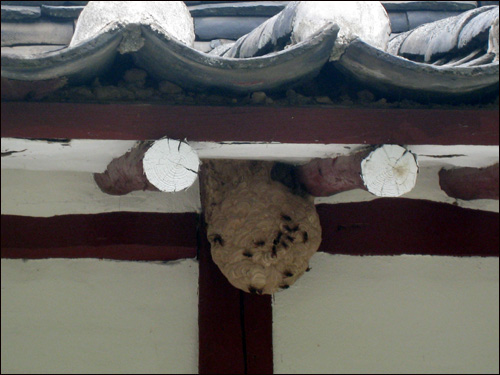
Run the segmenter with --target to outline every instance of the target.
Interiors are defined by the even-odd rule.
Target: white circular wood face
[[[163,139],[154,143],[152,147],[145,154],[143,160],[143,165],[144,171],[150,183],[163,192],[176,192],[184,190],[190,187],[195,181],[197,177],[200,163],[197,153],[186,143],[181,141],[169,139]]]
[[[384,197],[399,197],[411,191],[415,186],[419,168],[415,156],[410,152],[404,148],[398,145],[384,145],[371,153],[368,157],[363,160],[361,166],[362,178],[369,192],[377,196]]]

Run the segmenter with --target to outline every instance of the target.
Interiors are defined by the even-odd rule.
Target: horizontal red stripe
[[[197,245],[196,238],[198,215],[194,213],[171,214],[153,213],[116,212],[88,215],[64,215],[45,218],[9,215],[1,215],[1,256],[10,258],[89,257],[128,260],[169,260],[196,257]]]
[[[376,144],[393,143],[397,144],[478,145],[499,145],[499,110],[386,109],[287,107],[226,107],[108,104],[2,102],[1,107],[1,137],[40,138],[146,140],[167,136],[174,139],[186,139],[196,141],[241,141],[258,142]]]
[[[499,214],[495,213],[461,208],[453,205],[428,201],[405,199],[377,199],[370,202],[321,205],[317,207],[323,231],[323,240],[319,250],[334,254],[363,255],[393,255],[408,254],[454,256],[499,256]]]

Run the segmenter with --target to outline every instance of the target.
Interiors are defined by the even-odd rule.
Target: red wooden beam
[[[253,295],[240,291],[243,299],[244,319],[245,345],[247,369],[247,374],[273,374],[273,366],[272,325],[272,300],[270,295]]]
[[[363,255],[394,255],[407,254],[453,256],[499,256],[499,214],[495,213],[461,208],[450,204],[408,199],[384,199],[380,198],[370,202],[321,205],[317,207],[323,231],[323,240],[319,250],[334,254]]]
[[[206,237],[206,232],[203,227],[199,236],[199,374],[273,374],[272,327],[272,308],[270,296],[250,295],[233,287],[222,274],[213,261],[210,252],[210,245]]]
[[[441,188],[448,196],[463,200],[484,199],[499,199],[499,163],[486,168],[473,168],[467,167],[451,169],[442,169],[439,173],[440,184]]]
[[[199,374],[244,374],[246,365],[243,343],[243,335],[241,323],[240,302],[240,292],[230,284],[220,272],[217,266],[213,263],[210,252],[210,245],[206,237],[206,233],[203,229],[199,236],[199,310],[198,314],[199,332]]]
[[[185,139],[196,141],[223,141],[309,143],[384,144],[489,145],[499,145],[499,110],[387,109],[292,107],[230,107],[104,104],[1,102],[1,137],[40,138],[97,139],[143,140],[158,139],[165,136],[176,139]]]
[[[171,214],[153,213],[116,212],[90,215],[65,215],[46,218],[9,215],[1,215],[1,258],[24,258],[31,259],[54,258],[95,258],[144,261],[166,261],[196,257],[197,249],[196,235],[198,215],[194,213]]]

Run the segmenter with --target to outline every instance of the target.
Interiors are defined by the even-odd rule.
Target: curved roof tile
[[[339,61],[335,63],[339,69],[359,81],[374,89],[383,93],[387,96],[400,99],[409,98],[421,101],[439,101],[444,98],[462,97],[466,99],[478,97],[498,91],[499,75],[499,62],[490,63],[478,66],[439,66],[416,62],[382,51],[369,45],[358,39],[350,44],[345,53]]]
[[[186,89],[192,90],[212,88],[239,93],[285,89],[315,76],[327,62],[339,31],[336,25],[325,25],[314,37],[285,49],[283,45],[271,46],[270,53],[259,56],[263,49],[255,48],[255,55],[244,58],[231,58],[202,52],[190,47],[149,25],[129,24],[102,32],[87,42],[77,46],[39,53],[16,53],[11,49],[2,47],[2,87],[14,87],[17,80],[22,82],[24,90],[27,81],[34,82],[64,78],[70,83],[80,83],[93,78],[106,70],[113,62],[117,54],[123,51],[122,45],[139,32],[145,43],[141,48],[130,52],[136,64],[158,79],[171,81]],[[432,39],[443,38],[443,42],[450,42],[446,50],[440,49],[434,60],[422,63],[427,50],[419,44],[423,40],[417,29],[400,35],[392,40],[391,51],[405,55],[398,56],[373,47],[359,39],[352,41],[339,60],[333,63],[340,71],[377,90],[395,95],[400,98],[417,98],[467,96],[481,95],[487,92],[498,91],[498,62],[488,49],[488,38],[484,36],[490,31],[492,21],[498,13],[498,6],[470,10],[456,17],[421,27],[425,34],[432,30]],[[256,44],[264,45],[272,39],[274,43],[284,35],[273,38],[263,35],[267,40],[254,39]],[[469,45],[474,47],[474,52],[465,47]],[[422,54],[410,52],[415,51],[426,51]],[[444,22],[448,27],[442,31]],[[441,59],[446,56],[444,66]],[[460,44],[460,39],[468,42]],[[472,52],[477,53],[469,58]]]

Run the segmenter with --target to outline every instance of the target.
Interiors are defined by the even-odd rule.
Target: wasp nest
[[[204,189],[208,238],[211,244],[212,258],[232,285],[247,292],[261,294],[272,294],[291,285],[308,269],[309,259],[317,250],[321,241],[321,229],[318,216],[313,201],[293,194],[282,184],[271,179],[269,174],[273,163],[247,162],[211,161],[205,169],[206,176]]]

